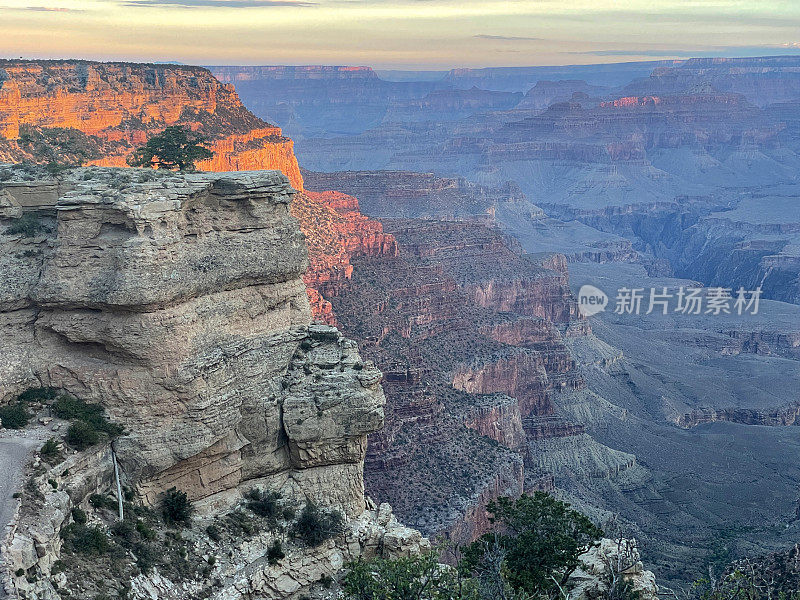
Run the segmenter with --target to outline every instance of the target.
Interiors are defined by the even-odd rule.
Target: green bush
[[[162,502],[162,515],[165,522],[169,525],[185,524],[189,522],[192,514],[192,507],[185,492],[177,490],[174,486],[165,492]]]
[[[207,526],[206,531],[207,534],[210,539],[218,543],[222,538],[222,532],[217,526],[212,524],[212,525]]]
[[[355,600],[479,600],[473,584],[460,581],[455,570],[441,566],[435,553],[429,553],[424,555],[392,560],[378,558],[368,561],[360,561],[348,565],[348,571],[344,578],[342,588],[346,599]]]
[[[83,450],[99,442],[99,432],[88,423],[81,421],[76,421],[70,425],[67,431],[66,440],[71,446],[77,450]]]
[[[259,532],[260,527],[257,521],[240,510],[236,510],[228,514],[225,518],[225,525],[231,535],[238,536],[242,535],[251,536]]]
[[[586,516],[572,509],[568,505],[543,492],[536,492],[533,496],[523,495],[515,500],[503,497],[489,503],[486,508],[490,514],[490,522],[501,525],[499,532],[486,534],[465,549],[460,567],[462,571],[472,575],[486,573],[492,556],[502,556],[502,576],[516,593],[524,593],[537,597],[550,595],[566,585],[567,581],[579,564],[579,556],[593,546],[604,534]]]
[[[267,552],[267,560],[270,565],[274,565],[278,563],[281,559],[285,558],[285,554],[282,549],[282,545],[279,539],[275,539],[272,544],[269,548]]]
[[[24,237],[34,237],[45,230],[45,228],[38,217],[38,216],[32,213],[27,213],[17,219],[7,228],[6,233],[10,235],[21,235]]]
[[[335,510],[323,510],[309,500],[292,528],[292,534],[305,542],[308,546],[315,547],[343,532],[344,528],[344,518],[340,512]]]
[[[281,514],[279,503],[281,497],[279,493],[275,492],[264,492],[254,488],[250,490],[246,496],[248,500],[247,507],[255,514],[262,517],[276,519]]]
[[[105,554],[109,549],[109,544],[108,539],[105,533],[101,528],[93,526],[88,526],[84,524],[73,523],[62,529],[61,535],[64,540],[66,548],[70,551],[77,553],[95,555]]]
[[[105,509],[114,510],[118,508],[118,504],[117,501],[107,496],[102,495],[98,494],[92,494],[89,498],[89,502],[92,507],[96,509],[104,508]]]
[[[41,456],[46,459],[56,459],[61,457],[61,453],[58,442],[53,438],[49,438],[43,445],[40,450]]]
[[[122,434],[123,428],[119,425],[109,422],[105,414],[104,408],[98,404],[92,404],[68,395],[61,395],[53,405],[53,412],[56,417],[67,420],[74,421],[81,421],[91,426],[96,431],[105,433],[112,437]]]
[[[141,520],[137,520],[135,528],[142,538],[149,541],[155,539],[156,535],[155,531],[151,527]]]
[[[116,522],[111,526],[110,530],[113,535],[120,540],[123,546],[127,547],[135,539],[136,531],[135,524],[126,518],[125,520]]]
[[[55,399],[57,395],[57,391],[55,388],[47,387],[40,387],[38,388],[31,388],[19,395],[18,400],[21,402],[46,402]]]
[[[8,405],[0,407],[0,421],[2,421],[2,426],[7,429],[20,429],[27,425],[30,419],[30,415],[22,404],[18,403],[12,405]]]
[[[79,508],[76,507],[71,510],[71,515],[74,522],[80,525],[85,525],[87,522],[87,516],[85,512]]]

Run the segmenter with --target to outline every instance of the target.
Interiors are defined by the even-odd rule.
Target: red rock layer
[[[206,69],[186,66],[121,63],[96,63],[81,61],[0,61],[0,68],[4,74],[0,79],[0,137],[4,139],[2,153],[5,159],[24,158],[49,161],[51,156],[37,156],[37,148],[27,148],[23,140],[28,130],[70,129],[85,135],[85,143],[92,151],[88,163],[106,166],[125,166],[125,159],[137,145],[169,125],[180,124],[199,132],[208,139],[216,157],[197,166],[202,169],[216,171],[235,170],[278,169],[285,173],[295,188],[303,189],[303,182],[290,140],[281,136],[281,130],[257,118],[243,106],[232,85],[221,84]],[[78,148],[55,145],[52,149],[59,157],[68,158]]]
[[[283,137],[280,129],[259,119],[244,107],[232,85],[219,83],[206,69],[186,66],[74,61],[0,61],[0,160],[17,161],[24,159],[49,163],[54,152],[60,162],[69,163],[80,157],[95,165],[124,167],[131,151],[168,125],[181,124],[206,137],[214,158],[197,163],[198,169],[211,171],[282,170],[296,189],[303,191],[303,181],[290,139]],[[335,325],[335,319],[328,296],[336,295],[338,287],[352,275],[351,256],[395,254],[397,250],[393,236],[384,234],[380,223],[362,216],[356,198],[334,192],[298,194],[292,208],[308,240],[311,266],[305,278],[315,318]],[[45,136],[46,142],[31,144],[31,137]],[[55,132],[70,133],[54,137],[46,137]]]
[[[370,438],[365,468],[367,490],[376,499],[390,501],[404,521],[431,534],[443,534],[458,542],[469,541],[486,530],[485,503],[499,494],[513,494],[553,483],[543,472],[526,473],[524,461],[529,449],[525,423],[535,437],[557,436],[579,431],[572,425],[551,420],[550,392],[565,386],[580,387],[584,384],[562,340],[562,330],[578,335],[584,322],[575,313],[563,256],[527,257],[497,228],[473,221],[383,220],[384,229],[396,239],[397,249],[393,254],[363,254],[353,261],[355,268],[349,279],[337,282],[337,292],[330,297],[340,328],[359,342],[363,355],[373,360],[385,374],[386,426]],[[474,289],[496,289],[494,302],[476,302]]]
[[[296,195],[291,208],[292,214],[297,218],[306,237],[309,251],[310,267],[304,278],[314,318],[335,326],[336,320],[329,298],[337,295],[347,280],[352,276],[353,268],[351,258],[355,256],[396,256],[397,244],[393,236],[385,233],[380,222],[369,219],[360,213],[357,198],[337,192],[307,192]]]

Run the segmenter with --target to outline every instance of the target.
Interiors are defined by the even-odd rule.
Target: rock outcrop
[[[111,419],[125,426],[127,433],[115,443],[125,475],[151,503],[162,489],[177,485],[195,499],[231,490],[247,480],[268,478],[277,487],[359,514],[364,507],[361,471],[367,435],[382,426],[384,398],[378,369],[362,362],[354,345],[331,327],[313,325],[302,277],[308,263],[303,237],[288,208],[294,192],[286,178],[278,172],[185,175],[94,168],[71,171],[63,180],[28,183],[13,180],[5,185],[6,206],[2,215],[2,268],[6,280],[1,315],[5,340],[0,376],[0,397],[7,398],[31,386],[52,386],[104,405]],[[36,226],[31,238],[13,232],[19,211]]]
[[[603,538],[600,543],[580,556],[580,565],[570,577],[570,585],[574,586],[569,595],[570,600],[598,600],[610,597],[614,584],[621,585],[626,582],[630,591],[642,600],[657,600],[659,591],[654,574],[650,571],[644,569],[635,540]]]
[[[199,163],[199,169],[213,171],[277,169],[286,174],[294,188],[302,189],[303,183],[290,139],[283,137],[280,129],[257,118],[244,107],[232,85],[221,84],[208,70],[199,67],[127,63],[100,63],[84,61],[42,61],[0,60],[0,160],[14,163],[26,158],[43,163],[57,159],[63,163],[82,161],[103,166],[125,166],[126,157],[149,137],[170,125],[183,125],[204,136],[215,154],[213,159]]]

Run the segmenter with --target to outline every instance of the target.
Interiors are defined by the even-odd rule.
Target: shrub
[[[31,388],[19,395],[18,400],[21,402],[45,402],[50,401],[56,398],[57,392],[56,388],[46,387],[40,387],[38,388]]]
[[[64,528],[61,533],[62,538],[64,539],[65,545],[70,551],[83,554],[99,555],[104,554],[108,551],[109,545],[107,537],[104,531],[98,527],[84,525],[76,523],[72,523]]]
[[[71,510],[71,515],[74,522],[80,525],[85,525],[87,522],[87,516],[85,512],[79,508],[76,507]]]
[[[46,459],[54,459],[60,457],[61,454],[58,443],[54,438],[49,438],[43,445],[40,450],[40,455]]]
[[[127,519],[114,523],[110,528],[111,533],[117,538],[124,547],[130,547],[130,544],[136,539],[136,529],[134,524],[130,520]]]
[[[150,527],[142,520],[137,520],[135,528],[142,538],[149,541],[155,539],[156,535],[155,531]]]
[[[33,237],[45,230],[45,228],[39,219],[38,216],[32,213],[27,213],[17,219],[7,228],[6,233],[10,235],[21,235],[24,237]]]
[[[20,429],[27,425],[30,419],[30,415],[22,404],[18,403],[0,407],[0,421],[2,421],[2,426],[7,429]]]
[[[423,555],[392,560],[380,558],[350,564],[342,586],[345,598],[353,600],[478,600],[474,588],[460,581],[455,570],[441,566],[435,553],[429,553]],[[326,582],[320,577],[320,582],[324,587]],[[507,596],[495,596],[501,598]]]
[[[174,486],[165,492],[162,502],[162,515],[165,522],[169,525],[185,524],[190,521],[192,511],[192,507],[185,492],[177,490]]]
[[[281,559],[285,558],[285,554],[282,549],[282,545],[279,539],[275,539],[272,544],[269,548],[267,552],[267,560],[270,565],[274,565],[278,563]]]
[[[119,425],[109,422],[105,414],[105,410],[101,405],[88,403],[68,395],[61,395],[53,405],[53,413],[59,418],[67,420],[84,422],[96,431],[105,433],[112,437],[122,434],[123,428]]]
[[[593,546],[603,533],[585,516],[547,494],[537,491],[533,496],[523,495],[516,500],[504,497],[489,503],[487,509],[491,516],[489,521],[503,525],[499,533],[487,534],[466,548],[460,567],[470,574],[486,574],[491,566],[499,566],[502,576],[516,593],[526,593],[535,597],[548,596],[559,587],[563,587],[579,563],[579,556]],[[503,557],[498,561],[493,561],[492,557]]]
[[[292,534],[305,542],[308,546],[315,547],[343,532],[344,528],[344,518],[340,512],[335,510],[323,510],[309,500],[292,528]]]
[[[210,539],[218,543],[222,538],[222,532],[217,526],[212,524],[212,525],[207,526],[206,531],[207,534]]]
[[[242,535],[251,536],[257,533],[260,529],[259,523],[241,510],[237,510],[228,514],[225,518],[225,525],[232,535]]]
[[[99,432],[89,424],[82,421],[76,421],[69,426],[66,437],[66,441],[77,450],[83,450],[99,442]]]
[[[276,492],[263,492],[254,488],[245,496],[248,499],[247,508],[257,515],[268,518],[276,518],[279,514],[279,504],[280,494]]]
[[[117,509],[118,505],[116,501],[108,496],[104,496],[99,494],[92,494],[89,498],[89,502],[92,507],[96,509],[100,509],[103,508],[111,510]]]

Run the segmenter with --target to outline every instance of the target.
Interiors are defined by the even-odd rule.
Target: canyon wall
[[[358,200],[354,197],[338,192],[317,192],[307,191],[296,196],[291,205],[291,213],[298,221],[308,243],[310,265],[304,277],[314,318],[332,325],[336,325],[336,318],[329,300],[346,281],[351,278],[353,270],[351,259],[357,256],[394,256],[397,252],[397,245],[393,235],[384,233],[380,222],[368,219],[360,213]]]
[[[280,169],[295,189],[303,191],[303,179],[294,153],[292,140],[282,135],[281,129],[256,117],[243,105],[231,83],[221,83],[206,69],[188,66],[76,61],[0,61],[0,160],[44,162],[58,161],[61,165],[81,162],[101,166],[125,166],[128,154],[166,126],[180,124],[204,136],[214,156],[197,164],[199,170],[218,172]],[[325,298],[327,284],[351,276],[350,257],[362,253],[393,253],[392,237],[382,235],[380,223],[362,217],[356,198],[328,192],[296,195],[291,211],[299,221],[310,250],[310,268],[305,276],[314,319],[336,324],[329,302]],[[353,73],[346,69],[348,82]],[[305,74],[313,80],[313,71]],[[230,76],[225,80],[239,80]]]
[[[395,254],[364,254],[353,259],[354,273],[330,297],[340,328],[359,342],[360,350],[386,373],[386,427],[371,436],[365,466],[366,488],[373,497],[390,501],[400,518],[429,535],[442,534],[459,543],[471,540],[488,529],[485,503],[499,495],[516,495],[525,490],[552,489],[552,476],[528,465],[530,438],[575,434],[569,425],[545,427],[527,421],[545,419],[549,423],[554,409],[550,395],[556,390],[581,388],[583,384],[563,343],[562,332],[582,324],[568,287],[563,256],[526,257],[498,228],[482,222],[402,219],[383,219],[383,230],[397,242]],[[496,302],[476,302],[476,289],[497,289]],[[498,300],[507,289],[509,301]],[[514,297],[526,297],[526,302],[513,302]]]
[[[204,68],[187,66],[126,63],[99,63],[84,61],[42,61],[0,60],[0,160],[15,162],[25,159],[43,162],[54,160],[67,164],[81,162],[105,166],[122,166],[133,149],[167,126],[177,124],[190,128],[205,137],[216,156],[197,165],[202,170],[220,171],[277,169],[286,174],[295,189],[302,189],[303,184],[291,140],[282,136],[280,129],[257,118],[245,108],[232,86],[220,83]]]
[[[286,177],[276,172],[176,175],[171,173],[92,168],[73,170],[59,180],[29,181],[30,168],[18,167],[2,188],[1,270],[5,274],[0,316],[6,341],[0,371],[0,398],[7,399],[30,387],[51,386],[104,405],[110,417],[127,431],[115,444],[125,476],[151,504],[162,490],[177,485],[194,500],[234,489],[245,481],[259,480],[292,496],[308,497],[324,504],[337,504],[355,516],[364,510],[362,470],[367,434],[382,427],[384,398],[379,370],[361,360],[355,345],[329,326],[313,326],[303,278],[308,262],[304,239],[289,207],[294,192]],[[37,223],[33,232],[15,234],[12,225],[22,217]]]

